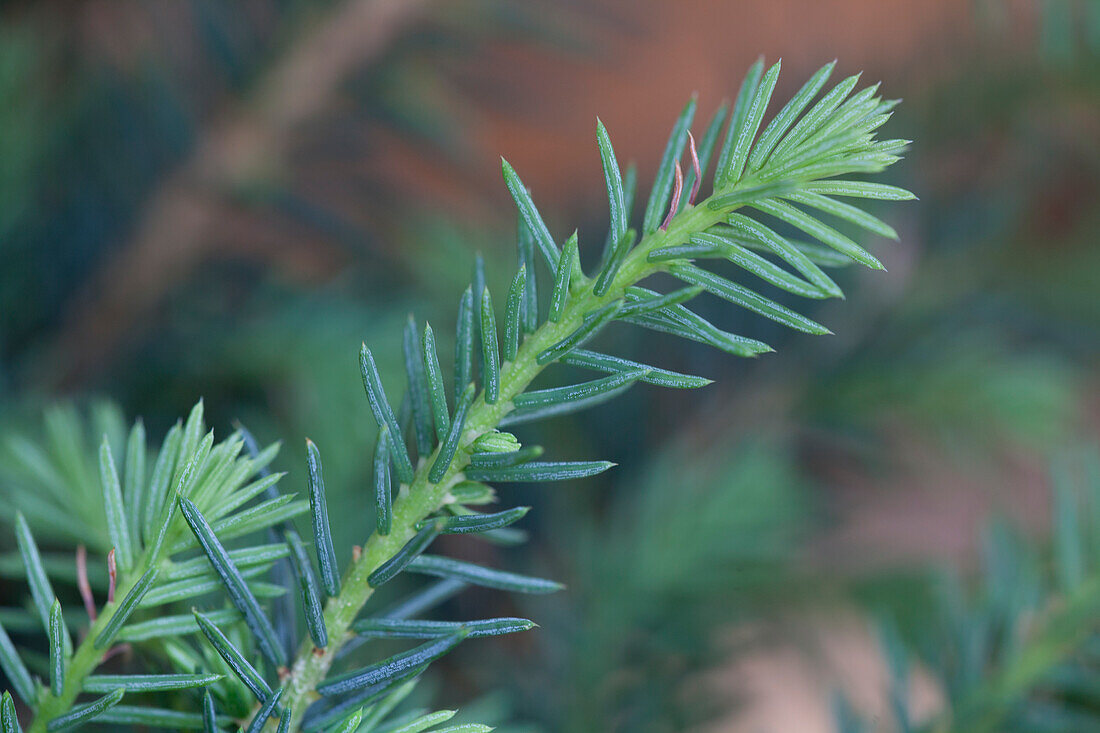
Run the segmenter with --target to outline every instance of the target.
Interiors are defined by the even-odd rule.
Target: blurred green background
[[[882,604],[904,606],[923,592],[908,580],[930,565],[971,566],[988,516],[1005,514],[1041,542],[1049,520],[1048,460],[1094,440],[1100,420],[1097,372],[1100,338],[1100,2],[1080,1],[684,0],[277,0],[41,1],[0,3],[0,428],[36,433],[45,406],[110,399],[159,435],[200,396],[219,435],[239,418],[263,441],[284,440],[285,490],[301,490],[305,436],[322,448],[339,546],[361,543],[373,521],[366,491],[374,433],[355,363],[361,340],[391,360],[383,373],[399,375],[400,327],[411,310],[446,332],[478,251],[486,257],[490,285],[500,290],[514,264],[514,214],[498,173],[501,153],[520,170],[557,236],[579,226],[582,242],[602,241],[605,214],[594,128],[598,113],[647,188],[669,127],[687,95],[698,91],[702,115],[734,93],[742,73],[758,54],[785,60],[780,97],[832,58],[904,100],[888,133],[917,141],[889,179],[918,193],[920,201],[880,209],[902,240],[867,242],[889,273],[847,273],[845,303],[821,303],[813,315],[838,335],[813,340],[701,302],[704,314],[775,345],[779,353],[750,362],[650,335],[610,334],[615,352],[717,380],[692,394],[638,387],[616,402],[544,427],[536,439],[566,457],[608,457],[619,469],[566,487],[519,489],[515,501],[534,505],[529,545],[504,549],[453,541],[445,552],[474,559],[495,553],[501,566],[550,573],[570,589],[516,608],[493,594],[466,593],[443,609],[447,614],[525,613],[542,625],[538,632],[462,650],[434,676],[439,701],[512,721],[512,731],[832,730],[831,698],[839,690],[868,716],[885,709],[886,668],[866,619]],[[930,684],[915,693],[915,710],[936,711],[943,694]]]

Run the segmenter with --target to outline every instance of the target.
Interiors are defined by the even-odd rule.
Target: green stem
[[[49,721],[68,712],[81,692],[85,678],[97,668],[110,647],[101,649],[94,646],[95,639],[107,624],[117,610],[119,603],[143,574],[132,570],[116,587],[114,602],[105,605],[97,619],[90,627],[86,636],[76,649],[66,668],[62,695],[54,696],[47,687],[42,690],[35,716],[26,733],[46,733]],[[152,562],[138,564],[147,567],[151,566]]]
[[[593,295],[589,279],[575,281],[561,319],[556,323],[546,322],[523,342],[514,360],[502,366],[499,398],[495,404],[486,404],[482,394],[470,409],[461,446],[443,480],[433,484],[428,479],[428,471],[438,451],[420,462],[411,485],[402,486],[393,507],[392,529],[389,535],[373,534],[346,572],[341,594],[329,600],[324,613],[330,641],[328,648],[316,649],[308,639],[303,644],[285,682],[284,703],[296,712],[292,728],[296,730],[302,714],[315,696],[314,690],[327,674],[337,652],[348,640],[349,628],[373,593],[367,579],[372,572],[395,554],[415,533],[415,524],[448,504],[450,488],[463,478],[462,472],[469,462],[469,446],[478,436],[495,428],[512,407],[511,400],[526,391],[530,383],[547,366],[536,363],[537,355],[567,336],[580,326],[585,315],[622,297],[626,289],[665,267],[647,261],[648,253],[659,247],[684,242],[690,234],[703,231],[724,219],[729,210],[713,211],[703,202],[695,207],[687,207],[673,219],[668,230],[659,230],[648,235],[628,254],[608,291],[602,296]],[[752,186],[748,181],[742,181],[738,188]]]
[[[85,637],[75,650],[66,668],[62,694],[55,697],[47,687],[41,692],[35,716],[26,733],[46,733],[48,723],[55,718],[68,712],[82,690],[85,678],[97,668],[114,644],[102,649],[95,647],[94,643],[100,632],[104,629],[118,609],[119,605],[147,570],[157,565],[162,573],[173,564],[165,555],[180,531],[179,514],[172,515],[170,507],[165,507],[164,511],[174,518],[168,528],[163,542],[158,546],[146,547],[132,569],[126,574],[119,573],[113,601],[104,605],[95,621],[91,624]]]

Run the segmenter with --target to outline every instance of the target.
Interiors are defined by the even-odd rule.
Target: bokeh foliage
[[[953,55],[951,68],[915,80],[895,124],[921,144],[895,175],[923,199],[904,223],[886,287],[843,274],[848,304],[828,311],[827,324],[841,336],[819,344],[778,336],[785,363],[733,364],[699,347],[676,351],[663,366],[717,378],[729,385],[691,396],[631,395],[595,414],[547,428],[541,443],[587,447],[633,468],[548,500],[552,515],[537,517],[530,568],[553,568],[575,589],[576,607],[539,606],[545,642],[508,642],[474,678],[458,680],[467,692],[516,683],[508,707],[550,730],[675,730],[709,708],[691,691],[699,669],[722,659],[711,635],[778,599],[797,604],[801,541],[830,527],[837,466],[874,478],[884,492],[911,442],[932,444],[934,460],[957,466],[992,465],[1008,454],[1043,464],[1046,451],[1090,430],[1100,317],[1093,287],[1099,274],[1097,192],[1100,183],[1095,18],[1082,3],[1046,3],[1051,15],[1022,51],[1005,39],[1018,29],[1011,18],[980,15],[975,41]],[[383,373],[397,372],[401,328],[408,310],[444,321],[470,265],[420,270],[418,260],[471,262],[475,249],[489,253],[489,283],[502,292],[508,276],[494,258],[509,222],[424,213],[435,208],[368,175],[330,199],[307,184],[334,168],[329,146],[295,146],[283,178],[233,191],[228,199],[247,212],[243,227],[213,238],[229,242],[248,230],[269,234],[256,220],[270,218],[309,245],[258,258],[246,248],[211,258],[172,288],[145,319],[144,334],[122,341],[101,369],[60,381],[51,342],[64,336],[76,293],[137,225],[150,191],[184,159],[226,101],[243,97],[295,39],[302,20],[321,16],[335,4],[253,3],[238,10],[200,2],[174,32],[195,44],[194,56],[131,64],[78,50],[79,27],[51,37],[32,13],[4,18],[1,45],[4,98],[20,100],[0,115],[0,248],[5,264],[0,281],[0,386],[5,421],[32,425],[39,407],[59,396],[110,394],[157,431],[203,394],[213,424],[224,429],[240,418],[264,439],[308,434],[325,447],[331,499],[359,508],[333,528],[338,543],[349,544],[374,520],[359,491],[369,478],[370,419],[344,409],[358,394],[353,346],[361,340],[388,345]],[[438,153],[452,166],[470,159],[469,130],[439,123],[454,96],[424,58],[442,48],[454,53],[523,27],[522,42],[582,45],[546,18],[490,3],[466,3],[463,11],[429,13],[427,22],[399,31],[387,52],[358,71],[340,99],[355,111],[338,129],[358,123]],[[661,552],[661,501],[670,483],[712,509],[715,526],[692,536],[699,544]],[[705,557],[715,568],[709,583],[685,583],[674,562]],[[381,144],[345,133],[333,142],[370,160]],[[305,465],[297,439],[285,447],[280,468]],[[629,570],[642,561],[659,569],[641,588]],[[515,672],[552,659],[534,685]],[[634,336],[621,336],[622,353],[641,358]],[[577,514],[585,518],[565,541],[554,541]],[[494,601],[451,601],[465,612]],[[121,425],[109,410],[99,420]],[[650,348],[671,351],[659,337]]]

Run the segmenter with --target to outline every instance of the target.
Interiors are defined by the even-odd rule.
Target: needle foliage
[[[429,620],[417,618],[468,585],[532,595],[557,592],[561,583],[436,555],[432,545],[441,534],[468,534],[506,543],[516,541],[527,507],[486,510],[512,483],[583,479],[613,468],[606,460],[562,461],[502,430],[598,406],[640,383],[680,389],[703,387],[710,380],[604,354],[595,345],[604,329],[633,328],[667,333],[749,359],[773,351],[769,345],[706,320],[689,307],[694,298],[711,296],[797,332],[821,336],[831,331],[805,312],[819,301],[843,296],[829,271],[855,263],[882,270],[879,259],[856,242],[857,230],[896,238],[894,229],[865,210],[865,202],[910,200],[909,192],[867,179],[897,161],[909,142],[875,137],[896,106],[854,75],[829,86],[834,64],[821,68],[783,105],[772,99],[781,67],[758,61],[749,69],[730,109],[722,105],[705,124],[695,146],[697,101],[691,99],[677,117],[644,207],[636,205],[636,173],[621,168],[609,131],[598,121],[596,135],[611,221],[598,251],[552,232],[516,169],[502,161],[503,180],[518,210],[517,267],[509,287],[492,293],[480,264],[459,302],[454,355],[440,353],[432,326],[410,319],[404,336],[405,399],[395,403],[371,347],[363,343],[359,357],[366,404],[379,429],[367,502],[377,507],[375,530],[354,553],[332,540],[323,472],[323,445],[307,444],[308,464],[289,492],[281,474],[268,471],[279,445],[259,448],[243,427],[221,441],[205,426],[202,402],[152,450],[140,422],[128,432],[113,419],[92,462],[83,432],[69,416],[48,420],[46,446],[23,440],[13,446],[28,482],[10,496],[20,555],[30,590],[29,607],[3,616],[13,630],[39,627],[49,636],[49,679],[44,683],[4,630],[0,632],[0,664],[28,714],[19,722],[10,696],[3,699],[3,730],[53,731],[94,723],[213,731],[232,724],[248,731],[482,731],[481,724],[451,724],[452,711],[401,712],[400,704],[429,665],[462,643],[531,629],[535,622],[520,618]],[[89,567],[110,567],[108,574],[74,572],[65,559],[40,554],[34,535],[38,528],[90,548]],[[339,652],[357,639],[409,639],[406,649],[363,666],[347,665]],[[149,653],[149,673],[127,676],[100,674],[98,667],[122,642]],[[424,577],[420,591],[386,613],[372,606],[374,591],[400,574]],[[590,370],[594,378],[577,384],[532,388],[542,371],[559,362]],[[84,615],[59,607],[52,584],[77,582],[85,603]],[[148,692],[182,690],[178,707],[157,707]],[[300,637],[288,599],[296,599],[308,633]],[[304,540],[291,521],[307,514],[311,534]],[[581,261],[598,261],[589,273]]]

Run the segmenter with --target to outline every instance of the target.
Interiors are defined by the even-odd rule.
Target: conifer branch
[[[845,172],[846,159],[857,159],[856,170],[880,169],[896,160],[897,148],[876,159],[864,140],[822,112],[817,116],[829,132],[806,130],[803,134],[820,144],[814,155],[799,156],[797,148],[783,159],[791,176],[777,180],[767,163],[747,175],[742,172],[778,72],[777,63],[766,77],[767,89],[743,91],[752,108],[743,123],[753,129],[730,130],[737,149],[730,148],[732,170],[724,173],[730,182],[696,205],[680,205],[678,191],[682,186],[679,175],[665,225],[654,227],[631,248],[605,259],[602,275],[594,281],[581,273],[555,279],[567,292],[555,292],[550,317],[521,343],[514,358],[504,363],[466,411],[461,439],[443,472],[436,471],[443,441],[422,461],[409,482],[402,483],[392,507],[389,534],[373,534],[345,573],[343,593],[326,604],[325,625],[333,639],[343,639],[372,595],[371,574],[411,543],[425,520],[455,501],[449,490],[464,480],[478,439],[494,432],[512,413],[534,379],[551,364],[576,351],[581,342],[569,342],[598,314],[611,313],[610,321],[635,294],[636,284],[660,272],[681,275],[692,253],[672,258],[654,257],[654,253],[676,247],[730,222],[737,211],[796,194],[817,177],[798,178],[799,169],[832,161],[831,175]],[[300,709],[329,672],[339,645],[320,650],[305,641],[286,681],[288,705]],[[562,271],[558,261],[566,262],[513,167],[503,161],[506,182],[552,273]],[[597,122],[598,138],[608,185],[612,219],[610,241],[627,237],[621,178],[606,128]],[[784,239],[759,224],[758,239],[817,274],[830,287],[813,291],[812,297],[837,296],[840,289]],[[787,309],[747,298],[746,306],[793,327],[818,333],[829,332]],[[861,122],[882,103],[869,94],[844,107],[849,124]],[[670,147],[688,136],[694,99],[676,125]],[[826,244],[839,244],[850,254],[866,255],[846,238],[824,234]],[[741,340],[749,352],[762,353],[771,349],[751,340]],[[672,151],[661,164],[678,167],[679,150]],[[791,124],[800,110],[776,119]],[[566,245],[566,255],[576,244],[575,233]],[[381,421],[393,435],[392,418]],[[649,221],[660,221],[660,212],[646,216]],[[760,74],[755,66],[745,84]],[[667,194],[650,199],[659,202],[667,200]],[[897,198],[912,197],[898,189]],[[365,344],[363,353],[374,363]],[[674,307],[662,303],[658,311]],[[824,73],[810,81],[816,85]],[[868,264],[879,264],[867,255]],[[802,95],[806,105],[811,95]]]
[[[144,430],[135,425],[125,451],[103,439],[96,503],[111,543],[99,550],[118,561],[117,591],[74,652],[28,526],[18,523],[37,617],[49,630],[54,677],[48,690],[30,682],[11,643],[0,644],[0,662],[36,715],[30,730],[39,732],[72,722],[138,722],[166,727],[216,726],[219,709],[251,731],[349,730],[380,723],[428,665],[465,639],[531,628],[525,619],[486,619],[449,626],[392,624],[407,617],[359,618],[376,588],[404,571],[444,578],[402,612],[428,607],[466,583],[527,594],[554,592],[561,584],[425,554],[439,533],[479,533],[504,541],[527,508],[482,514],[469,507],[493,501],[493,482],[545,482],[587,477],[613,467],[608,461],[539,461],[543,451],[498,428],[554,417],[598,405],[640,382],[679,388],[704,387],[709,381],[581,348],[615,322],[676,335],[749,358],[768,352],[770,345],[722,330],[685,307],[693,298],[710,294],[799,332],[827,335],[829,329],[755,289],[755,280],[810,301],[842,296],[824,269],[855,262],[882,269],[877,258],[817,216],[821,214],[880,235],[894,235],[888,225],[836,197],[899,200],[913,197],[902,189],[841,176],[879,172],[898,160],[908,141],[874,139],[895,104],[877,97],[877,85],[852,94],[859,77],[849,77],[811,106],[833,67],[825,67],[761,130],[781,66],[750,68],[730,115],[721,107],[696,149],[691,131],[697,102],[692,98],[676,120],[643,215],[632,218],[636,182],[630,170],[624,178],[607,129],[597,121],[597,141],[609,200],[610,226],[597,274],[583,273],[576,231],[560,247],[515,169],[503,161],[503,177],[520,213],[519,266],[503,304],[501,333],[481,261],[460,303],[451,397],[449,401],[432,330],[409,321],[402,341],[408,387],[401,408],[390,404],[371,349],[362,345],[360,365],[369,408],[380,428],[374,459],[376,528],[340,576],[340,554],[332,542],[319,447],[308,442],[307,501],[276,491],[279,475],[266,472],[277,446],[260,452],[243,429],[218,444],[202,422],[202,404],[169,433],[147,478]],[[116,639],[134,643],[161,639],[182,678],[121,680],[93,674]],[[329,675],[357,633],[428,638],[422,645],[359,669]],[[117,705],[136,690],[191,683],[209,687],[199,714]],[[292,618],[272,622],[265,599],[297,590],[310,632],[291,656],[285,646],[295,635]],[[546,368],[560,361],[607,375],[581,384],[530,391],[530,385]],[[219,589],[229,603],[220,608],[131,622],[137,611],[196,600]],[[64,482],[55,487],[39,455],[24,455],[63,512],[70,506]],[[319,573],[289,519],[310,511]],[[546,265],[553,285],[545,320],[541,316],[534,272]],[[256,579],[287,557],[298,588]],[[701,266],[710,259],[727,260],[751,278],[736,283]],[[682,281],[684,286],[662,295],[641,285],[662,272]],[[696,203],[701,179],[715,153],[718,163],[712,194]],[[231,541],[263,531],[270,542],[234,548]],[[423,716],[419,730],[449,720],[449,710]],[[784,226],[818,240],[806,243],[781,233]],[[101,697],[76,706],[78,694],[95,691]],[[204,642],[197,646],[173,641],[184,634]],[[681,162],[686,148],[691,159],[686,183]],[[103,537],[98,526],[87,528],[89,539]],[[762,213],[780,224],[757,221]]]

